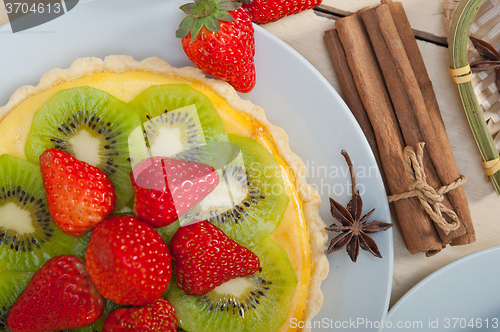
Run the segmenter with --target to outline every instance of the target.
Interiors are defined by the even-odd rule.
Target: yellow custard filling
[[[274,155],[280,165],[282,175],[290,201],[288,208],[278,229],[271,234],[272,238],[286,251],[297,275],[298,284],[291,302],[287,320],[279,331],[294,331],[299,328],[292,329],[289,323],[292,319],[299,321],[303,320],[308,299],[308,291],[312,268],[309,240],[302,203],[295,184],[295,178],[285,161],[277,152],[271,136],[261,125],[258,121],[241,111],[230,107],[225,100],[200,82],[145,72],[132,71],[121,73],[97,73],[73,81],[60,83],[47,90],[33,96],[23,101],[6,117],[0,123],[0,155],[8,154],[25,159],[24,148],[30,129],[34,113],[59,90],[82,86],[88,86],[105,91],[122,100],[128,102],[151,85],[177,83],[186,83],[199,90],[210,98],[222,119],[228,134],[237,134],[255,139],[270,152]]]

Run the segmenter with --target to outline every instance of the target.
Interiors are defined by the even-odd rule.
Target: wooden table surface
[[[469,202],[477,236],[477,242],[466,246],[448,247],[435,256],[428,258],[423,254],[410,255],[406,249],[397,226],[394,230],[394,270],[391,306],[407,291],[425,277],[449,263],[468,254],[500,244],[500,199],[495,193],[491,184],[486,182],[479,153],[469,127],[453,84],[448,73],[448,48],[420,40],[418,43],[434,87],[455,157],[459,172],[467,176],[469,181],[463,186]],[[340,92],[339,84],[323,41],[324,31],[334,28],[334,20],[321,15],[316,11],[310,10],[264,26],[264,28],[284,41],[300,53],[319,70],[335,89]],[[443,21],[442,1],[438,0],[402,0],[411,24],[414,29],[430,33],[439,37],[446,37],[447,33]],[[351,12],[367,6],[375,6],[380,2],[376,0],[324,0],[322,4]],[[7,23],[7,17],[2,1],[0,0],[0,25]]]

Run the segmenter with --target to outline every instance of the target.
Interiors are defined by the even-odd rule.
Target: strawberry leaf
[[[234,19],[229,12],[236,10],[241,7],[241,3],[237,3],[230,0],[195,0],[193,3],[189,3],[181,6],[180,9],[188,15],[181,23],[179,28],[176,33],[176,37],[183,38],[187,36],[191,30],[191,39],[194,40],[204,25],[209,31],[216,33],[220,31],[220,26],[219,21],[233,21]]]
[[[223,1],[225,2],[221,2],[218,6],[217,4],[217,9],[227,11],[233,11],[239,9],[242,5],[241,3],[237,2],[227,1]]]
[[[191,16],[186,16],[182,21],[177,31],[176,32],[176,37],[178,38],[182,38],[188,35],[194,22],[194,18]]]
[[[205,25],[207,29],[213,32],[218,32],[220,31],[220,27],[218,19],[213,16],[208,16],[205,21]]]
[[[217,10],[213,15],[214,18],[220,21],[231,21],[235,20],[228,12],[224,11]]]
[[[205,19],[194,19],[191,32],[191,39],[194,40],[204,25],[204,24]]]
[[[193,10],[196,6],[196,4],[194,3],[188,3],[186,4],[181,6],[180,9],[186,14],[191,14]]]

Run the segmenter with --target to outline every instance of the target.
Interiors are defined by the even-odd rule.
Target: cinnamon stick
[[[388,5],[399,35],[403,44],[424,99],[427,110],[436,131],[446,132],[443,119],[442,119],[435,93],[418,46],[413,34],[412,29],[405,12],[402,3],[389,0],[382,0],[382,2]],[[471,243],[475,241],[475,233],[467,200],[463,188],[460,187],[448,193],[448,197],[452,202],[456,212],[466,229],[466,235],[459,237],[452,242],[452,245],[458,245]],[[440,144],[446,160],[448,164],[443,164],[444,168],[437,165],[436,170],[443,184],[448,184],[456,180],[459,175],[448,138],[447,136],[443,136]]]
[[[385,80],[399,124],[403,137],[405,146],[409,146],[416,147],[419,142],[425,141],[418,123],[413,105],[410,101],[410,97],[403,81],[400,75],[411,75],[411,73],[400,73],[393,58],[395,56],[406,56],[405,51],[401,52],[403,46],[395,29],[391,29],[391,25],[392,17],[385,17],[384,28],[388,31],[384,31],[385,35],[390,35],[391,42],[396,44],[400,49],[397,54],[392,54],[385,40],[382,32],[375,16],[375,11],[378,7],[364,12],[361,16],[366,27]],[[428,184],[434,188],[440,188],[442,184],[427,150],[424,150],[424,166]],[[466,228],[462,225],[456,230],[452,231],[447,234],[438,226],[436,229],[443,244],[449,244],[456,238],[466,233]],[[453,209],[454,207],[445,195],[442,203],[447,207]],[[407,237],[413,235],[409,234],[403,234]],[[448,218],[450,224],[452,220]]]
[[[406,51],[400,38],[388,5],[379,5],[373,12],[398,72],[401,80],[409,98],[410,103],[412,107],[423,139],[426,143],[426,148],[433,163],[437,174],[443,184],[449,184],[457,180],[460,176],[456,167],[455,161],[444,125],[434,96],[432,104],[429,103],[432,110],[428,111],[424,98]],[[446,194],[450,199],[453,209],[457,214],[467,234],[459,240],[454,240],[454,244],[464,244],[474,240],[475,238],[472,222],[466,198],[462,186]]]
[[[324,40],[342,90],[342,95],[344,100],[359,124],[370,146],[380,170],[382,169],[378,148],[372,126],[355,85],[355,83],[348,65],[344,49],[338,36],[336,29],[325,31]],[[385,175],[381,172],[384,184],[387,186]]]
[[[382,76],[376,69],[378,65],[371,48],[370,43],[364,32],[363,26],[357,16],[354,15],[337,20],[335,25],[337,29],[339,38],[345,50],[349,50],[345,55],[358,92],[371,123],[379,150],[381,161],[390,193],[395,194],[406,192],[411,184],[411,180],[406,173],[403,154],[404,142],[390,102],[387,96],[387,90]],[[422,209],[419,202],[415,197],[395,202],[394,205],[403,234],[415,234],[405,239],[406,245],[411,254],[423,251],[430,254],[440,251],[442,247],[441,241],[427,214]]]

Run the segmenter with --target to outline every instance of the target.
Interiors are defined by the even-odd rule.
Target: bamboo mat
[[[500,95],[499,90],[496,84],[496,71],[493,69],[487,71],[473,72],[472,84],[479,104],[483,110],[485,119],[494,139],[497,149],[500,149]],[[476,38],[484,40],[494,46],[497,50],[500,49],[500,0],[485,0],[478,12],[473,24],[471,25],[470,34]],[[444,18],[446,26],[449,28],[454,13],[460,2],[457,0],[444,0],[443,4],[444,8]],[[472,63],[483,59],[469,40],[468,45],[468,62]]]

